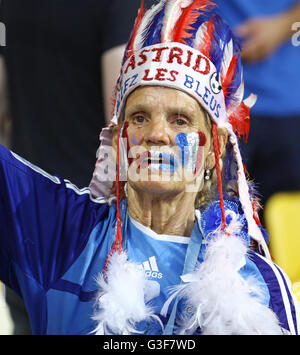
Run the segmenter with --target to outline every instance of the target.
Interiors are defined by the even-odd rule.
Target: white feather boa
[[[182,276],[184,283],[173,288],[173,293],[164,305],[161,314],[166,316],[171,302],[175,297],[183,298],[187,304],[193,308],[194,312],[191,318],[180,320],[181,328],[175,333],[184,334],[193,334],[199,326],[203,335],[277,335],[283,333],[275,313],[263,303],[262,287],[254,276],[244,279],[239,272],[240,268],[244,265],[247,252],[246,242],[238,236],[241,226],[236,215],[233,211],[229,211],[232,218],[229,228],[230,237],[220,229],[214,232],[212,237],[208,243],[204,260],[192,273]],[[97,281],[100,289],[96,303],[96,311],[93,318],[98,324],[94,332],[99,335],[110,334],[118,334],[123,335],[137,333],[136,324],[142,321],[158,321],[163,329],[160,319],[146,303],[147,299],[152,299],[147,294],[147,279],[143,269],[140,265],[127,260],[127,254],[115,252],[112,256],[106,274],[106,279],[102,273]]]
[[[105,277],[103,273],[98,277],[97,282],[100,290],[98,294],[95,306],[96,310],[92,319],[97,321],[97,328],[92,332],[98,335],[109,335],[114,334],[121,335],[125,335],[133,333],[140,333],[134,328],[140,321],[155,319],[160,322],[159,318],[153,314],[151,307],[147,306],[145,302],[147,298],[145,294],[147,278],[145,274],[144,269],[135,263],[127,261],[127,254],[116,252],[111,257]]]
[[[183,276],[182,278],[185,284],[177,286],[173,295],[185,299],[188,305],[192,307],[195,313],[191,318],[182,320],[181,329],[180,334],[192,334],[199,326],[203,335],[282,335],[283,333],[275,313],[267,306],[263,304],[262,286],[255,277],[251,275],[245,280],[238,271],[245,263],[245,258],[247,251],[247,247],[244,240],[235,235],[229,236],[219,229],[209,243],[204,260],[193,273]],[[235,221],[230,226],[238,229]]]

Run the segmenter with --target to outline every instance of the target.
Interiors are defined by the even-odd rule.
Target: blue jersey
[[[280,118],[290,116],[300,117],[300,103],[299,96],[300,86],[299,81],[294,79],[300,77],[300,47],[293,44],[292,37],[284,43],[269,56],[258,63],[244,64],[245,97],[248,97],[250,93],[258,94],[258,98],[257,102],[250,113],[265,116],[270,116],[273,118]],[[228,23],[233,30],[245,21],[259,17],[277,15],[287,11],[299,1],[297,0],[227,0],[216,0],[215,2],[218,6],[218,10],[221,15]],[[295,30],[295,37],[297,35]]]
[[[103,198],[93,199],[88,188],[80,190],[70,182],[57,176],[52,176],[25,161],[4,147],[0,147],[0,272],[1,280],[22,296],[26,305],[34,334],[89,334],[95,329],[96,325],[92,318],[94,310],[95,297],[98,292],[96,278],[103,270],[107,258],[115,239],[116,210],[115,205],[109,206]],[[149,280],[147,294],[156,314],[160,314],[161,310],[169,295],[170,286],[179,284],[190,238],[178,236],[159,235],[129,217],[126,226],[127,247],[129,258],[142,266]],[[297,312],[288,279],[276,265],[254,252],[250,252],[240,270],[241,275],[255,274],[262,283],[266,295],[264,301],[277,315],[282,327],[292,334],[298,334]],[[160,334],[161,330],[155,321],[153,325],[147,328],[147,334]],[[197,213],[198,221],[195,225],[195,232],[202,241],[200,217]],[[202,262],[205,249],[205,244],[201,243],[198,261]],[[126,200],[122,200],[121,209],[123,220],[126,207]],[[186,312],[184,303],[178,307],[178,312]],[[168,316],[161,318],[164,324],[168,321]]]

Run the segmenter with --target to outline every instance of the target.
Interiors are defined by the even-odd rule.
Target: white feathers
[[[232,39],[227,43],[229,44],[225,45],[221,68],[221,73],[223,77],[226,77],[226,75],[232,59],[233,57],[233,43]]]
[[[234,55],[233,46],[233,40],[231,39],[225,47],[224,49],[224,53],[221,66],[221,77],[226,78],[227,73],[232,60]],[[227,114],[229,117],[233,111],[239,106],[243,99],[244,95],[244,88],[243,73],[241,73],[241,83],[239,87],[237,89],[234,95],[235,99],[230,101],[232,102],[227,106]]]
[[[240,85],[234,94],[234,99],[232,100],[231,101],[226,108],[228,117],[234,112],[241,103],[243,101],[244,93],[244,84],[243,77]]]
[[[115,252],[112,256],[106,274],[106,279],[104,279],[103,274],[100,275],[97,282],[100,289],[95,306],[97,310],[92,318],[99,323],[95,329],[96,335],[113,334],[124,335],[132,333],[138,333],[135,327],[137,323],[154,317],[152,310],[145,303],[145,295],[144,293],[147,279],[143,269],[138,265],[132,262],[127,261],[127,257],[126,253],[121,253]]]
[[[247,107],[252,108],[255,104],[257,100],[257,95],[256,95],[252,93],[252,94],[249,95],[247,99],[243,100],[244,103]]]
[[[239,87],[235,93],[235,99],[234,101],[236,102],[237,106],[242,102],[244,95],[244,86],[243,73],[242,76],[241,83]]]
[[[249,275],[245,278],[238,272],[246,263],[247,246],[244,240],[239,237],[242,226],[239,219],[241,217],[231,210],[226,210],[226,216],[231,215],[231,221],[227,230],[231,237],[224,233],[220,227],[210,235],[210,240],[207,245],[204,260],[192,273],[183,275],[182,280],[186,283],[173,287],[174,292],[166,302],[161,313],[166,317],[169,305],[174,298],[178,297],[183,300],[193,312],[190,317],[185,317],[178,321],[181,327],[177,334],[193,334],[199,326],[203,335],[278,335],[283,333],[275,313],[263,303],[266,299],[263,285],[259,283],[255,276]],[[96,311],[92,319],[99,323],[94,331],[96,335],[104,335],[117,334],[122,335],[138,333],[137,324],[142,321],[158,321],[163,329],[160,320],[145,302],[153,297],[147,290],[147,279],[141,266],[127,260],[127,254],[115,252],[111,258],[105,279],[101,274],[97,281],[100,289],[96,303]]]
[[[182,9],[185,8],[190,5],[193,1],[194,0],[169,0],[166,5],[163,25],[162,32],[162,42],[171,42],[172,40],[171,34],[173,30],[176,23],[180,17],[182,13]]]
[[[235,159],[238,168],[237,175],[237,181],[240,201],[247,221],[248,227],[248,232],[251,237],[259,243],[262,248],[264,252],[266,257],[271,260],[271,257],[267,246],[261,231],[257,225],[253,217],[253,211],[252,204],[249,192],[249,188],[244,171],[241,154],[239,149],[238,142],[237,138],[232,129],[230,125],[228,125],[227,128],[229,135],[229,139],[232,145]]]
[[[203,22],[199,28],[198,28],[193,45],[193,47],[197,49],[201,48],[201,47],[203,43],[204,35],[207,31],[207,26],[208,22]]]
[[[254,276],[249,276],[245,280],[238,271],[245,263],[245,259],[247,248],[243,240],[233,235],[229,237],[219,229],[209,243],[204,260],[193,273],[187,275],[183,275],[183,280],[188,283],[178,286],[177,294],[184,298],[188,306],[193,308],[194,314],[191,318],[183,319],[181,334],[192,334],[200,326],[202,335],[277,335],[282,334],[281,328],[278,323],[277,317],[269,307],[263,304],[264,295],[262,292],[263,289],[257,280]],[[240,226],[236,217],[230,228],[239,232]]]
[[[141,49],[144,42],[145,31],[151,22],[154,17],[161,11],[165,3],[165,1],[160,1],[159,3],[153,6],[145,13],[138,30],[136,36],[133,47],[134,51]]]

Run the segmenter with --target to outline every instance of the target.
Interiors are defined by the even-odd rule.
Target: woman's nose
[[[166,120],[162,117],[156,117],[158,118],[152,120],[150,125],[147,128],[147,130],[144,137],[145,140],[148,145],[169,145],[171,142],[170,134],[168,124]]]

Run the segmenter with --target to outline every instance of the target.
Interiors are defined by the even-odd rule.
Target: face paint
[[[138,143],[136,140],[136,136],[134,133],[131,139],[131,143],[135,145],[139,144]]]
[[[200,147],[204,147],[206,143],[207,139],[205,135],[202,131],[198,131],[199,143],[199,148],[198,146],[196,161],[194,175],[196,175],[199,171],[203,165],[203,153],[204,153],[203,149],[200,149]]]
[[[158,147],[158,149],[152,149],[149,151],[140,151],[136,154],[134,156],[130,154],[129,138],[127,130],[129,125],[128,122],[124,122],[121,128],[120,135],[120,146],[124,169],[124,173],[126,173],[134,160],[136,164],[134,168],[143,169],[148,168],[151,172],[156,173],[160,171],[173,174],[177,171],[180,165],[187,171],[191,173],[195,176],[199,171],[203,165],[203,149],[199,149],[199,147],[203,147],[206,142],[206,137],[204,133],[200,131],[199,132],[181,133],[177,134],[175,138],[177,146],[177,151],[163,151],[168,147]],[[136,147],[138,146],[135,133],[133,134],[130,141]]]
[[[198,133],[194,132],[187,133],[179,133],[176,137],[176,142],[180,150],[181,156],[181,164],[183,168],[187,169],[195,174],[199,171],[202,161],[202,149],[198,148],[204,146],[206,142],[206,137],[203,132],[199,131]]]
[[[137,155],[136,163],[137,167],[139,167],[143,169],[148,167],[149,165],[149,161],[150,153],[149,151],[145,151],[140,154]]]
[[[174,173],[178,166],[177,160],[175,159],[174,155],[169,153],[158,150],[150,150],[150,154],[148,158],[148,167],[152,172],[159,171]]]

